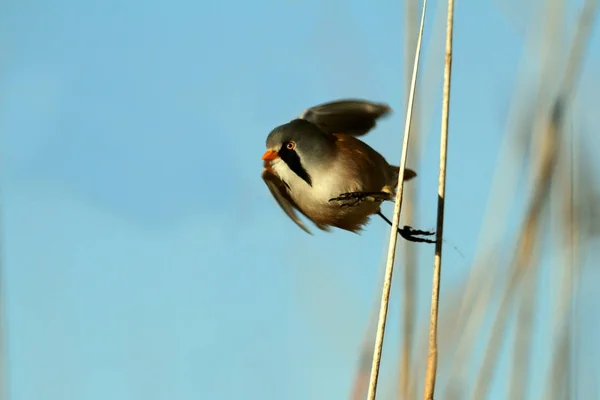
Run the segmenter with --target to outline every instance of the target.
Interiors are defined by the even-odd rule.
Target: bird
[[[391,227],[391,222],[381,212],[381,202],[394,200],[400,167],[388,163],[380,153],[358,138],[368,133],[376,126],[379,119],[391,113],[391,107],[386,104],[360,99],[347,98],[328,102],[308,108],[298,117],[273,129],[267,136],[261,177],[278,204],[288,217],[307,233],[312,234],[299,217],[298,213],[310,220],[321,230],[328,231],[333,227],[356,233],[362,231],[372,215],[380,215]],[[435,243],[431,239],[416,237],[420,235],[433,235],[434,232],[418,230],[405,226],[397,231],[404,239],[416,242]],[[418,176],[413,169],[404,168],[404,180],[408,181]]]

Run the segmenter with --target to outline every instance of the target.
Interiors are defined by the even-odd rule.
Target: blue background
[[[345,398],[350,389],[361,343],[374,301],[378,301],[389,228],[375,217],[361,236],[345,232],[305,234],[280,211],[260,178],[266,136],[271,128],[300,114],[307,106],[347,96],[388,102],[396,112],[365,140],[395,164],[399,161],[404,121],[403,5],[401,1],[239,1],[201,2],[33,0],[5,0],[0,7],[0,121],[7,354],[11,400],[229,399],[260,400]],[[472,260],[503,133],[503,126],[522,52],[522,31],[492,2],[465,0],[457,2],[445,236],[465,257],[446,246],[443,283],[449,286],[463,279]],[[414,185],[419,185],[419,228],[430,229],[435,226],[439,142],[438,138],[443,55],[438,43],[436,55],[424,64],[420,90],[429,86],[429,112],[423,126],[428,134]],[[390,324],[383,362],[382,393],[393,392],[399,331],[396,317]],[[428,315],[433,247],[420,245],[419,319],[424,322]],[[431,50],[435,6],[432,2],[425,32],[424,56]],[[598,71],[599,52],[590,50],[585,72]],[[598,28],[589,49],[600,48]],[[392,305],[391,318],[400,315],[396,305]],[[594,92],[595,82],[581,96]]]

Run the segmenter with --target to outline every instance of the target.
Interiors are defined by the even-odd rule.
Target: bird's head
[[[266,141],[267,150],[262,157],[267,168],[274,167],[282,163],[293,173],[305,181],[308,185],[312,185],[311,173],[326,165],[334,150],[335,137],[322,132],[318,127],[307,121],[301,119],[297,119],[275,128],[269,134]]]

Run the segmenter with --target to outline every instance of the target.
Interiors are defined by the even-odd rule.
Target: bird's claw
[[[431,243],[436,243],[436,241],[431,239],[416,237],[414,236],[431,236],[435,234],[435,232],[415,229],[406,225],[402,228],[398,228],[398,233],[406,240],[414,242]]]
[[[377,201],[382,202],[390,199],[390,194],[385,192],[347,192],[349,193],[344,193],[335,198],[329,199],[329,202],[335,201],[342,202],[340,206],[341,208],[350,207],[354,207],[359,205],[366,201],[376,202]]]

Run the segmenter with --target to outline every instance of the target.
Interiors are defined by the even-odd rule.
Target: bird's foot
[[[436,233],[433,231],[418,230],[411,227],[407,225],[403,227],[397,229],[399,235],[403,238],[408,241],[414,242],[429,243],[434,243],[437,241],[425,238],[417,237],[415,236],[431,236]],[[393,226],[392,222],[380,211],[376,212],[388,225]]]
[[[341,203],[340,208],[350,207],[354,207],[361,204],[365,201],[376,202],[382,202],[387,200],[391,200],[392,194],[385,192],[347,192],[349,193],[344,193],[335,198],[329,199],[329,202],[336,201]]]
[[[430,236],[435,235],[435,231],[428,231],[415,229],[406,225],[402,228],[398,228],[398,232],[405,240],[414,242],[431,243],[437,242],[434,240],[415,236]]]

